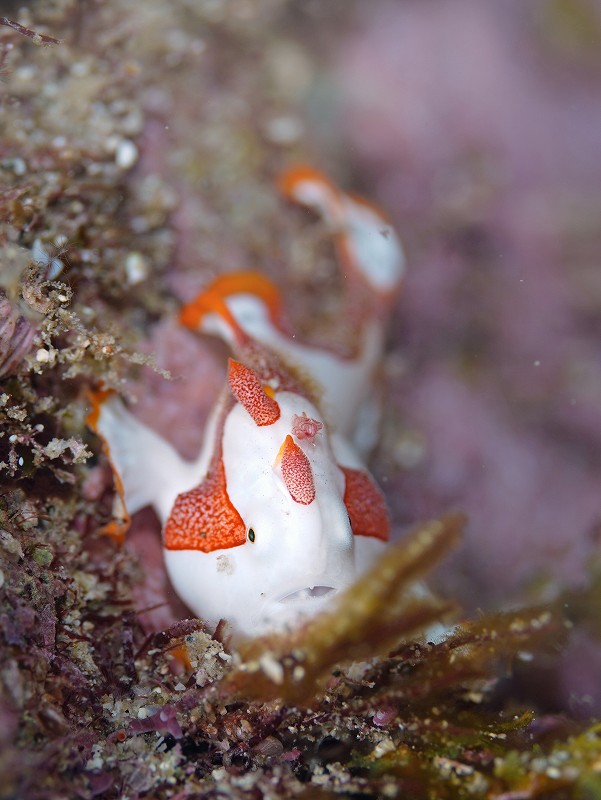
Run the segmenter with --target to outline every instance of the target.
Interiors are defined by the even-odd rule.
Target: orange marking
[[[352,212],[365,214],[369,211],[377,216],[383,227],[391,226],[390,219],[379,206],[360,196],[350,192],[343,192],[325,175],[312,167],[301,165],[288,170],[281,175],[278,181],[278,186],[283,195],[289,200],[314,209],[332,230],[334,243],[343,274],[349,283],[358,279],[362,288],[365,284],[366,278],[362,268],[358,266],[355,243],[348,231]],[[320,190],[319,196],[314,199],[303,197],[302,184],[312,184]],[[384,303],[390,302],[396,295],[398,288],[393,286],[391,290],[376,293]],[[349,209],[349,204],[355,205],[355,209]],[[370,293],[374,292],[370,284]]]
[[[107,536],[113,540],[117,545],[121,546],[124,544],[127,532],[130,526],[131,520],[130,516],[128,514],[126,519],[122,521],[113,520],[100,528],[100,533]]]
[[[238,294],[249,294],[257,297],[264,302],[271,318],[275,325],[279,325],[282,306],[281,298],[278,290],[272,282],[264,276],[258,273],[250,271],[228,273],[217,278],[195,299],[181,308],[179,316],[180,321],[184,326],[197,331],[204,316],[210,313],[217,313],[229,324],[240,343],[246,343],[247,337],[231,313],[225,301],[230,296]]]
[[[182,666],[185,670],[190,671],[192,667],[187,647],[183,644],[178,644],[168,650],[170,654],[174,659],[178,665]]]
[[[354,535],[372,536],[387,542],[390,532],[390,517],[384,495],[368,473],[363,471],[349,468],[341,467],[345,477],[345,485],[344,502],[348,511]]]
[[[250,369],[244,365],[230,358],[228,364],[228,380],[232,393],[243,406],[258,426],[272,425],[280,418],[280,409],[277,401],[267,394],[258,376]]]
[[[306,455],[298,445],[293,441],[292,436],[288,434],[278,454],[278,458],[284,481],[293,500],[301,505],[309,505],[315,498],[315,488],[311,465]]]
[[[190,329],[195,331],[199,329],[204,316],[211,313],[215,313],[222,317],[232,330],[239,344],[244,344],[247,340],[247,336],[234,317],[221,296],[209,290],[207,290],[199,295],[195,300],[182,307],[179,314],[179,320],[181,324]]]
[[[205,552],[234,547],[244,544],[246,540],[246,528],[240,515],[233,505],[227,493],[225,471],[222,458],[218,457],[212,464],[206,477],[199,486],[178,496],[166,524],[164,534],[164,546],[170,550],[198,550]]]
[[[361,206],[375,214],[379,217],[384,225],[392,227],[392,221],[390,217],[378,204],[351,191],[348,192],[346,192],[346,196],[355,203],[360,206]]]
[[[88,400],[93,407],[86,417],[86,423],[94,432],[98,434],[98,423],[102,405],[105,403],[108,398],[115,394],[114,390],[101,390],[87,390],[86,395]]]
[[[338,227],[344,224],[346,216],[343,201],[344,196],[337,186],[332,182],[321,172],[309,166],[301,165],[292,168],[283,173],[278,180],[278,186],[281,192],[288,200],[312,209],[330,226]],[[312,198],[304,198],[302,190],[303,184],[312,184],[319,189],[319,196]]]
[[[347,219],[347,212],[343,204],[344,194],[324,174],[309,166],[300,165],[283,172],[278,181],[278,186],[282,194],[289,200],[301,205],[313,208],[326,223],[335,228],[333,235],[334,242],[343,273],[350,272],[357,272],[355,259],[348,235],[344,229],[344,225]],[[321,204],[317,199],[314,203],[306,201],[299,192],[299,187],[304,183],[312,183],[318,186],[322,191],[323,195]]]
[[[86,417],[86,423],[91,430],[98,435],[102,442],[102,447],[111,467],[116,491],[119,498],[122,511],[122,516],[109,522],[100,529],[101,533],[110,537],[118,544],[122,545],[131,523],[131,518],[127,510],[124,499],[125,492],[122,480],[111,457],[110,449],[106,440],[98,430],[99,419],[103,404],[116,393],[112,389],[106,390],[91,390],[87,391],[87,398],[93,407]]]
[[[382,219],[383,223],[390,224],[390,219],[382,209],[375,203],[353,192],[343,192],[322,172],[308,165],[298,165],[283,172],[277,180],[277,185],[280,191],[286,198],[297,202],[301,202],[296,194],[297,188],[301,183],[315,183],[330,192],[339,200],[344,196],[358,205],[370,210]]]
[[[280,466],[287,444],[288,436],[282,443],[276,456],[274,464],[274,469]]]
[[[299,184],[308,182],[319,184],[335,194],[339,193],[334,184],[320,171],[308,165],[299,164],[284,171],[279,177],[277,181],[278,188],[285,198],[298,202],[296,192]]]

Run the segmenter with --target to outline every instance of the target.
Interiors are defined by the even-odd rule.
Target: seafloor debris
[[[0,289],[0,378],[4,378],[13,372],[28,352],[31,347],[35,333],[35,329],[31,323],[12,306],[4,291]]]
[[[39,45],[43,44],[47,45],[54,44],[60,44],[59,40],[51,36],[37,32],[7,17],[2,16],[0,19],[0,25],[6,26],[27,37],[35,44]]]

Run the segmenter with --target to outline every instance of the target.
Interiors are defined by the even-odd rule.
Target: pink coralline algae
[[[378,727],[385,727],[393,721],[397,715],[397,710],[391,706],[379,708],[374,712],[373,721],[374,725]]]
[[[532,590],[535,575],[557,582],[580,582],[597,547],[593,537],[600,514],[599,479],[601,361],[597,344],[600,297],[598,264],[601,163],[596,155],[601,134],[601,109],[592,98],[600,64],[601,19],[597,2],[486,3],[461,0],[454,4],[384,2],[368,6],[359,26],[336,52],[339,93],[348,150],[360,159],[376,195],[406,232],[410,263],[401,312],[392,324],[393,345],[411,356],[411,373],[396,380],[387,409],[393,430],[382,441],[400,468],[387,485],[396,521],[408,523],[458,505],[470,516],[466,545],[460,557],[462,576],[448,572],[449,590],[470,608],[499,604]],[[422,460],[410,465],[404,461],[405,430],[423,440]]]
[[[129,729],[131,733],[135,734],[144,733],[155,731],[164,735],[170,735],[177,739],[182,738],[183,734],[181,727],[176,716],[176,709],[170,705],[165,705],[161,709],[151,716],[145,719],[140,719],[132,721]]]

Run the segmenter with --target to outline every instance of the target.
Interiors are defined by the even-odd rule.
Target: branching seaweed
[[[6,17],[0,17],[0,25],[6,26],[14,30],[18,33],[30,39],[35,45],[56,45],[60,44],[60,40],[46,34],[42,34],[22,25],[17,22]]]
[[[314,696],[319,680],[335,665],[347,660],[368,658],[389,648],[400,640],[425,629],[449,615],[455,606],[430,596],[416,596],[411,590],[411,585],[440,559],[456,541],[462,524],[461,516],[451,516],[421,527],[400,546],[392,547],[341,599],[339,605],[291,635],[252,640],[239,648],[242,663],[228,676],[223,690],[245,697],[266,700],[279,697],[289,702],[298,702]]]

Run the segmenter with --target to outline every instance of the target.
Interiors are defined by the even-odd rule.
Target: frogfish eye
[[[254,531],[253,528],[249,528],[248,533],[248,540],[252,543],[256,542],[255,541],[256,536]]]

